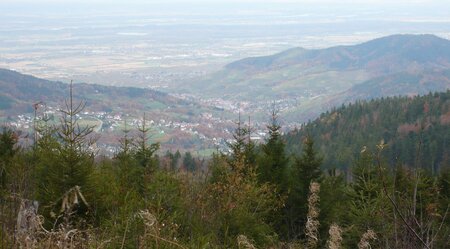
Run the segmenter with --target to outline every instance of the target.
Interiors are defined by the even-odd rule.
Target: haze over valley
[[[12,122],[20,128],[30,129],[33,118],[32,104],[40,101],[56,112],[64,97],[64,86],[53,81],[98,84],[94,86],[74,84],[77,98],[87,100],[88,114],[85,118],[98,126],[96,131],[104,134],[99,142],[112,154],[126,120],[137,125],[144,111],[155,126],[155,141],[162,142],[163,148],[201,151],[200,154],[208,154],[218,148],[225,149],[239,114],[254,127],[254,138],[261,140],[266,136],[265,128],[272,109],[278,110],[285,131],[294,129],[323,112],[346,103],[372,98],[401,95],[422,95],[432,91],[444,91],[449,88],[450,42],[449,17],[440,3],[353,4],[329,5],[325,2],[296,4],[292,3],[220,3],[216,4],[179,2],[175,3],[139,2],[106,4],[102,2],[86,3],[63,3],[45,2],[38,7],[25,1],[0,3],[7,13],[0,18],[0,67],[40,78],[36,79],[4,70],[0,74],[0,81],[3,85],[1,122]],[[148,88],[140,95],[138,89],[103,87],[99,86]],[[30,88],[30,92],[26,97],[19,95]],[[59,90],[51,88],[55,83]],[[34,89],[37,83],[41,90]]]
[[[90,4],[86,3],[76,4],[70,1],[66,3],[48,2],[39,5],[21,1],[8,1],[0,3],[5,14],[0,17],[0,67],[13,70],[51,80],[83,82],[108,85],[131,86],[162,89],[170,92],[178,87],[177,83],[217,71],[227,64],[242,58],[274,54],[293,47],[322,48],[346,44],[356,44],[387,35],[402,33],[430,33],[445,38],[450,38],[448,15],[438,2],[430,4],[416,3],[402,3],[385,5],[371,4],[355,4],[329,5],[325,3],[265,3],[259,4],[245,3],[219,3],[215,4],[180,2],[171,3],[139,2],[105,4],[101,2]]]

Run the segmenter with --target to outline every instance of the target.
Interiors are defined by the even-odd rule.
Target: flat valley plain
[[[426,9],[419,14],[414,6],[401,6],[404,10],[400,16],[397,9],[385,9],[381,10],[365,7],[346,8],[345,6],[316,8],[289,4],[252,6],[251,10],[244,4],[216,6],[180,4],[179,6],[167,6],[163,4],[157,4],[141,6],[101,6],[95,8],[63,6],[56,4],[49,6],[26,6],[10,4],[3,7],[5,14],[0,17],[0,68],[12,69],[24,73],[51,80],[83,82],[108,85],[145,87],[171,92],[177,92],[180,83],[199,78],[221,69],[224,65],[242,58],[273,54],[293,47],[322,48],[346,44],[355,44],[394,33],[432,33],[449,39],[448,20],[445,11],[430,7],[429,16]]]

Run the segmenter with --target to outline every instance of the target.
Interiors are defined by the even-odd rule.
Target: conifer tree
[[[86,102],[81,101],[77,104],[74,103],[73,96],[73,86],[71,82],[70,87],[69,99],[65,101],[65,108],[60,110],[62,116],[60,120],[60,124],[53,129],[49,129],[38,141],[36,150],[37,164],[38,199],[43,202],[43,206],[47,205],[50,209],[55,207],[57,199],[73,187],[78,186],[82,188],[87,185],[87,181],[92,169],[94,162],[94,152],[91,147],[96,141],[94,136],[92,136],[94,126],[81,126],[79,122],[79,116],[85,107]]]
[[[247,174],[255,169],[256,159],[255,144],[250,140],[251,131],[250,126],[244,128],[239,113],[239,119],[237,123],[237,127],[233,134],[233,142],[227,144],[230,149],[230,154],[228,158],[228,163],[233,171],[241,171]]]
[[[7,181],[8,177],[7,176],[9,167],[11,167],[11,163],[12,159],[17,152],[16,144],[17,142],[17,137],[11,129],[4,127],[2,132],[0,135],[0,197],[2,194],[2,190],[6,190]]]
[[[306,220],[306,216],[308,211],[308,199],[309,187],[312,181],[319,182],[322,175],[322,172],[320,168],[322,162],[322,158],[318,156],[317,152],[314,148],[314,140],[309,136],[303,140],[303,151],[301,156],[296,158],[293,167],[290,182],[290,189],[291,193],[287,202],[287,221],[289,229],[289,236],[294,237],[302,236]]]
[[[300,188],[300,193],[303,198],[307,199],[309,186],[311,181],[318,181],[321,176],[322,176],[322,172],[320,168],[322,162],[322,158],[318,154],[314,147],[314,142],[311,136],[307,136],[303,143],[303,152],[301,156],[295,159],[294,169],[296,172],[296,179]]]
[[[15,146],[17,142],[17,137],[14,132],[10,129],[6,127],[3,127],[2,133],[0,135],[0,158],[3,162],[3,160],[7,160],[14,156],[17,152],[17,148],[15,148]]]
[[[171,166],[172,170],[176,170],[176,169],[178,165],[178,163],[181,157],[181,154],[178,149],[173,156],[171,163]]]
[[[272,115],[271,124],[267,126],[269,137],[266,141],[262,146],[262,155],[259,161],[258,168],[259,173],[258,177],[261,182],[268,182],[277,185],[280,190],[286,188],[286,169],[289,161],[285,153],[285,144],[282,138],[281,127],[278,122],[278,118],[276,112],[273,110]]]
[[[253,132],[253,129],[251,125],[251,120],[249,115],[248,119],[248,123],[246,128],[247,142],[245,145],[245,159],[246,157],[245,163],[250,167],[254,169],[256,168],[257,160],[257,156],[256,145],[254,141],[253,141],[251,137]]]
[[[351,200],[350,204],[346,213],[344,214],[353,226],[351,230],[348,231],[348,239],[344,242],[351,247],[357,244],[362,231],[369,228],[379,232],[380,230],[388,225],[383,224],[386,217],[381,210],[383,210],[386,214],[390,212],[390,209],[382,195],[382,185],[381,185],[379,173],[375,164],[375,160],[374,155],[370,152],[368,148],[364,147],[361,152],[359,158],[355,162],[352,168],[352,182],[347,194],[350,196]]]
[[[85,109],[86,102],[80,101],[76,106],[73,102],[73,86],[71,82],[69,100],[65,102],[65,109],[60,110],[63,116],[62,116],[60,124],[57,131],[58,138],[61,143],[60,151],[60,155],[64,164],[68,171],[64,177],[66,177],[66,189],[70,189],[76,185],[84,185],[86,179],[93,162],[92,161],[94,154],[90,146],[92,146],[95,142],[94,138],[90,136],[95,126],[80,126],[79,122],[79,115]]]
[[[196,165],[195,161],[190,152],[186,152],[183,159],[183,165],[184,167],[187,171],[191,172],[195,171]]]
[[[155,155],[155,153],[160,147],[159,143],[155,143],[149,144],[149,133],[150,129],[147,125],[146,117],[144,112],[142,123],[138,128],[139,136],[137,142],[136,158],[141,166],[145,168],[147,173],[150,173],[157,169],[157,161]]]
[[[115,160],[114,161],[118,170],[117,178],[122,186],[127,186],[131,187],[135,190],[142,192],[143,190],[143,182],[144,168],[140,166],[139,162],[136,158],[137,151],[137,147],[135,143],[135,139],[129,135],[131,131],[128,127],[127,122],[125,119],[123,133],[123,137],[119,139],[120,147],[119,152],[115,156]]]
[[[124,127],[122,131],[123,133],[123,137],[119,139],[120,147],[119,151],[115,157],[117,158],[128,157],[132,155],[135,151],[135,149],[134,138],[129,136],[130,130],[127,123],[127,122],[126,118],[124,122]]]

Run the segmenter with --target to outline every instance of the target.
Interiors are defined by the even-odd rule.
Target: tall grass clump
[[[319,196],[320,188],[320,184],[316,182],[311,182],[310,187],[310,195],[308,199],[308,209],[307,220],[306,224],[305,233],[307,237],[307,248],[312,249],[318,248],[317,247],[319,239],[318,236],[319,232],[318,231],[320,224],[318,219],[320,211],[319,206],[320,197]]]

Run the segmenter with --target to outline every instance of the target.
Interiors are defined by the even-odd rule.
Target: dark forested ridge
[[[286,137],[289,149],[297,152],[301,146],[301,139],[309,133],[316,142],[320,152],[324,157],[324,168],[349,168],[364,146],[367,150],[374,150],[376,145],[383,139],[387,146],[384,154],[391,165],[405,165],[412,167],[417,164],[433,173],[450,164],[450,91],[440,93],[436,93],[418,97],[392,97],[366,101],[359,101],[355,103],[346,105],[323,114],[317,119],[307,124],[299,130],[290,132]]]

